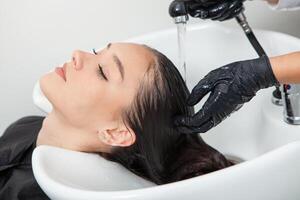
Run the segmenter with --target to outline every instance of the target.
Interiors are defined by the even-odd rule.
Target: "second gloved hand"
[[[266,55],[257,59],[235,62],[214,70],[207,74],[194,88],[188,99],[188,105],[192,106],[196,104],[207,94],[211,92],[209,97],[203,106],[202,109],[193,116],[183,116],[175,118],[175,125],[182,133],[203,133],[207,131],[218,124],[233,112],[238,109],[246,102],[251,100],[258,90],[279,84],[273,73],[269,59]]]
[[[236,16],[243,11],[243,2],[246,0],[184,0],[189,2],[189,8],[188,6],[189,14],[193,17],[197,17],[203,19],[209,19],[221,21],[231,19]]]

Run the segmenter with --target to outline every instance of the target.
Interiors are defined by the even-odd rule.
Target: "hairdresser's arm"
[[[280,0],[267,0],[267,2],[273,5],[278,4],[278,1]]]
[[[270,58],[272,69],[277,80],[281,83],[300,83],[300,51],[298,52],[292,53],[280,56],[275,56],[277,57]]]
[[[227,117],[234,111],[239,109],[244,103],[250,101],[255,95],[258,90],[276,85],[277,87],[281,83],[300,83],[300,52],[269,58],[265,56],[257,59],[235,62],[216,69],[207,74],[194,88],[186,103],[190,106],[197,104],[204,96],[210,92],[210,96],[201,109],[193,116],[183,116],[175,118],[175,124],[183,133],[203,133],[209,130],[218,124]]]
[[[280,10],[293,10],[300,9],[300,0],[266,0],[271,6],[273,9]]]

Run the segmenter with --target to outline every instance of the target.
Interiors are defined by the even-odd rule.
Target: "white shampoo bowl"
[[[283,122],[282,108],[271,104],[271,94],[273,88],[258,91],[257,96],[230,117],[207,133],[201,135],[206,142],[227,156],[244,162],[222,170],[186,180],[158,186],[133,174],[117,163],[112,163],[95,154],[77,152],[44,145],[38,147],[34,150],[32,158],[33,171],[36,179],[40,186],[51,199],[58,200],[68,199],[73,200],[178,200],[184,199],[195,200],[203,199],[213,200],[300,200],[300,127],[289,125]],[[188,26],[187,35],[187,52],[188,86],[190,90],[202,77],[215,68],[234,61],[255,58],[256,54],[240,29],[227,28],[214,23],[207,23],[198,25]],[[255,30],[257,37],[269,56],[300,50],[300,40],[285,34],[267,31]],[[146,44],[159,50],[165,54],[176,64],[178,62],[176,29],[158,32],[132,39],[128,41]],[[195,109],[200,109],[200,103]]]

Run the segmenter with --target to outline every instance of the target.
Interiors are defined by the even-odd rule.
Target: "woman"
[[[223,155],[205,143],[202,139],[195,135],[183,135],[173,128],[172,122],[175,115],[188,114],[193,114],[193,109],[185,106],[185,101],[189,92],[177,69],[169,59],[159,52],[147,46],[128,43],[115,43],[109,45],[100,52],[89,53],[80,51],[75,51],[70,62],[65,63],[62,72],[60,67],[53,72],[44,75],[40,80],[40,85],[44,94],[54,107],[46,118],[33,116],[20,119],[9,127],[0,140],[1,164],[7,170],[1,170],[0,183],[0,199],[46,199],[45,195],[38,186],[33,177],[31,167],[31,154],[36,145],[50,145],[77,151],[98,153],[106,158],[120,163],[133,172],[157,184],[169,183],[204,174],[233,165]]]

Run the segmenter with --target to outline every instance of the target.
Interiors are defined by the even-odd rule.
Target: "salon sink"
[[[116,200],[120,199],[141,200],[202,199],[213,200],[217,199],[224,200],[280,200],[284,199],[293,200],[300,199],[300,126],[290,125],[283,121],[283,108],[271,104],[271,94],[274,88],[269,88],[258,92],[254,98],[222,123],[208,132],[201,135],[207,143],[238,163],[231,167],[201,176],[178,182],[158,186],[131,173],[119,164],[108,161],[95,154],[72,151],[50,146],[42,145],[33,150],[32,163],[34,175],[40,186],[51,199],[94,200]],[[227,28],[216,23],[207,23],[188,26],[187,35],[187,58],[188,86],[190,90],[197,81],[211,70],[224,64],[238,60],[255,58],[256,54],[240,29]],[[262,45],[270,56],[300,50],[300,39],[281,33],[261,30],[255,30],[257,36]],[[144,43],[156,48],[167,55],[170,59],[177,63],[177,46],[176,29],[171,29],[157,32],[127,40],[131,42]],[[34,102],[38,107],[46,112],[50,112],[49,104],[40,91],[37,83],[34,94]],[[202,101],[196,108],[197,110],[201,107]]]

